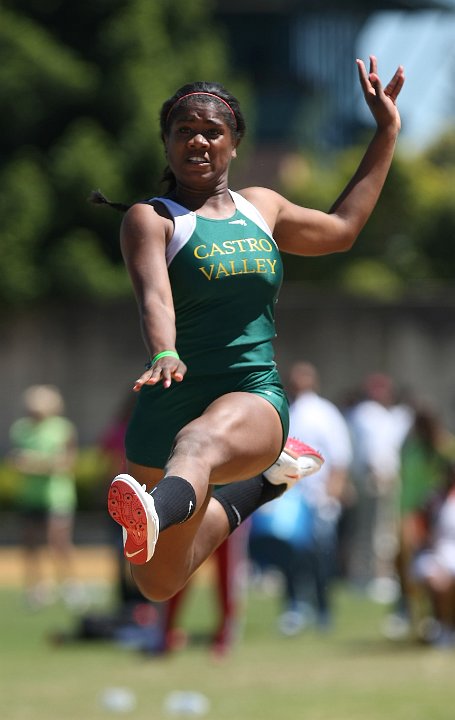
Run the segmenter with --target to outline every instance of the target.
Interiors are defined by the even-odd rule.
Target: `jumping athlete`
[[[377,60],[371,55],[369,71],[357,60],[360,83],[367,103],[378,126],[354,176],[327,213],[295,205],[268,188],[250,187],[234,193],[229,187],[229,170],[246,128],[237,99],[218,83],[198,82],[183,86],[161,108],[160,125],[168,166],[164,174],[169,186],[165,195],[136,203],[127,210],[121,227],[121,248],[137,299],[143,336],[151,361],[133,386],[139,397],[125,438],[129,473],[117,476],[110,487],[108,505],[111,516],[123,527],[125,554],[132,564],[133,576],[143,595],[161,601],[174,595],[221,542],[260,505],[274,498],[304,476],[318,470],[324,460],[318,452],[300,442],[288,442],[288,404],[274,360],[272,341],[275,335],[274,307],[282,280],[281,252],[314,256],[349,250],[369,217],[379,197],[391,163],[401,122],[395,103],[405,78],[401,66],[384,90],[377,74]],[[97,202],[110,202],[98,194]]]

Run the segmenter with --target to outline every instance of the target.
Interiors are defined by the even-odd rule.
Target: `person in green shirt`
[[[386,616],[384,627],[385,635],[393,639],[400,639],[410,633],[421,611],[420,593],[413,576],[412,568],[416,557],[426,545],[429,538],[428,511],[435,497],[438,497],[445,487],[449,478],[451,436],[443,426],[437,413],[432,409],[425,407],[418,407],[415,412],[414,420],[401,448],[400,459],[400,483],[397,501],[399,512],[396,566],[400,587],[400,593],[392,613]]]
[[[23,399],[26,414],[14,422],[10,429],[11,451],[9,455],[10,460],[18,472],[18,483],[16,497],[24,556],[24,569],[26,597],[29,603],[37,605],[46,600],[41,548],[45,545],[54,564],[57,582],[62,583],[71,577],[73,521],[77,502],[74,475],[74,467],[77,445],[77,434],[74,424],[63,415],[64,407],[62,395],[56,387],[49,385],[33,385],[24,392]]]

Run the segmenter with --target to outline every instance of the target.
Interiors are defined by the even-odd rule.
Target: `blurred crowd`
[[[261,509],[253,516],[250,544],[251,561],[263,572],[268,566],[278,569],[284,579],[278,626],[284,634],[295,635],[310,626],[327,631],[334,622],[332,595],[334,584],[341,581],[386,607],[382,631],[390,640],[413,639],[440,647],[455,647],[455,436],[445,427],[435,408],[399,393],[390,376],[376,372],[367,375],[360,388],[335,405],[322,395],[317,368],[310,363],[299,361],[292,366],[289,377],[291,432],[320,450],[326,459],[323,469],[277,500]]]
[[[229,537],[213,556],[213,590],[218,612],[208,644],[217,657],[228,652],[241,636],[248,583],[264,589],[272,583],[278,593],[276,627],[285,636],[297,636],[309,628],[328,633],[336,622],[332,591],[341,582],[385,606],[383,634],[392,640],[410,639],[440,647],[455,647],[455,437],[443,424],[437,409],[400,394],[389,375],[375,372],[364,378],[362,385],[336,403],[324,396],[317,367],[303,359],[292,364],[287,381],[290,405],[290,434],[318,449],[326,459],[322,469],[254,513],[252,518]],[[77,430],[65,414],[62,395],[57,387],[38,384],[27,389],[23,395],[24,414],[10,427],[11,448],[8,459],[20,479],[17,495],[17,520],[21,531],[24,595],[28,607],[35,609],[59,597],[76,606],[80,589],[73,573],[74,523],[77,502],[73,468],[77,454]],[[107,637],[135,645],[144,652],[162,654],[177,650],[189,641],[181,622],[182,608],[193,584],[165,604],[146,603],[133,585],[123,556],[121,535],[113,522],[109,527],[117,561],[117,609],[108,616],[82,616],[72,638],[77,639]],[[105,459],[106,483],[125,466],[123,440],[133,401],[129,393],[99,440],[99,450]],[[41,559],[43,547],[54,562],[55,577],[51,593],[42,573]]]
[[[323,469],[277,500],[261,509],[253,517],[250,545],[251,558],[258,568],[276,567],[284,576],[282,605],[277,624],[283,633],[293,636],[311,625],[322,630],[330,629],[334,621],[332,597],[334,584],[341,580],[387,608],[382,631],[392,640],[411,638],[440,647],[455,647],[455,437],[443,424],[435,408],[399,394],[390,376],[375,372],[367,375],[359,389],[337,405],[325,398],[321,391],[317,368],[309,362],[297,362],[292,366],[289,377],[291,432],[319,449],[326,459]]]

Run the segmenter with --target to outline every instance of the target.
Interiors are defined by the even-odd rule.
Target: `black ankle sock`
[[[186,480],[178,476],[165,476],[150,493],[153,497],[156,511],[159,517],[160,531],[164,530],[170,526],[185,522],[193,515],[196,504],[196,496],[192,485]]]
[[[236,482],[224,485],[219,487],[214,491],[213,496],[223,507],[227,515],[230,527],[230,532],[232,532],[248,517],[258,508],[264,504],[280,496],[286,489],[286,484],[274,485],[267,481],[263,475],[259,475],[249,480]]]

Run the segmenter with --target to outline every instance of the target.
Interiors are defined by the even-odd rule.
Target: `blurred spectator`
[[[364,396],[346,415],[350,427],[354,453],[352,476],[355,485],[357,500],[353,517],[351,553],[349,568],[350,579],[358,586],[367,590],[373,599],[386,603],[393,601],[398,593],[398,585],[395,569],[395,560],[398,544],[398,524],[397,501],[399,489],[400,449],[412,422],[413,412],[409,405],[397,403],[391,378],[381,373],[375,373],[367,376],[364,385]]]
[[[421,550],[416,555],[412,563],[410,573],[412,580],[423,587],[428,596],[432,615],[430,624],[427,617],[424,628],[421,627],[421,633],[424,639],[439,647],[455,647],[455,470],[452,465],[449,477],[449,483],[443,492],[439,492],[427,506],[427,533],[426,542]]]
[[[146,601],[132,580],[129,565],[124,556],[122,534],[118,525],[107,515],[106,520],[109,524],[111,542],[114,548],[117,565],[115,581],[116,607],[106,612],[88,612],[80,615],[73,630],[69,632],[53,632],[49,638],[55,645],[78,641],[110,640],[135,649],[157,648],[162,643],[162,610],[159,604]],[[112,478],[120,472],[125,471],[126,464],[124,442],[126,429],[136,398],[132,391],[128,390],[125,396],[120,399],[118,407],[113,417],[104,430],[99,440],[100,463],[105,473],[103,500]]]
[[[429,519],[434,515],[435,499],[439,499],[436,508],[440,503],[440,498],[446,494],[449,475],[451,447],[451,436],[443,426],[434,411],[427,408],[421,408],[416,411],[414,422],[402,448],[401,455],[401,467],[399,549],[397,557],[397,567],[401,592],[394,612],[387,617],[384,627],[384,634],[393,639],[398,639],[408,636],[412,630],[420,634],[419,628],[422,611],[420,594],[416,591],[416,587],[413,569],[416,555],[431,541],[430,527],[434,521]]]
[[[314,575],[313,566],[315,561],[313,532],[314,524],[313,512],[305,500],[302,483],[298,483],[280,497],[258,509],[252,516],[249,543],[249,551],[253,572],[253,577],[258,576],[260,581],[267,579],[271,570],[277,570],[281,579],[282,592],[280,601],[281,611],[278,620],[278,628],[285,635],[295,635],[314,621],[313,606],[309,601],[312,594],[309,588]]]
[[[126,470],[126,461],[124,441],[127,425],[137,397],[132,391],[128,390],[112,419],[103,432],[99,441],[99,448],[104,460],[103,464],[106,468],[106,477],[105,494],[114,476]],[[115,548],[118,572],[117,574],[119,598],[122,605],[132,602],[144,601],[132,579],[129,565],[124,556],[122,534],[117,523],[111,520],[110,515],[107,520],[111,531],[112,543]]]
[[[248,557],[247,548],[250,523],[247,521],[239,526],[215,551],[211,561],[212,569],[215,573],[214,586],[218,610],[218,619],[215,631],[210,640],[210,646],[215,656],[219,657],[227,654],[238,640],[241,632],[244,609],[248,567]],[[178,625],[178,616],[192,584],[191,580],[185,587],[165,604],[164,619],[164,652],[171,651],[179,648],[187,642],[186,632]]]
[[[44,544],[54,564],[56,580],[63,598],[71,603],[78,592],[73,573],[73,529],[76,504],[76,492],[73,472],[77,449],[77,434],[74,424],[64,416],[64,403],[60,391],[52,385],[33,385],[24,392],[23,399],[26,415],[14,422],[10,430],[11,448],[9,459],[19,472],[19,483],[17,495],[24,561],[24,585],[28,606],[35,608],[53,599],[53,588],[46,581],[42,564],[41,549]]]
[[[316,605],[315,607],[318,624],[322,626],[330,624],[331,620],[330,594],[332,582],[337,571],[338,549],[338,526],[343,510],[354,501],[353,487],[350,478],[350,467],[352,459],[352,447],[348,426],[339,408],[326,398],[321,396],[319,374],[315,366],[308,362],[299,361],[291,367],[289,378],[289,388],[292,399],[290,407],[290,435],[302,438],[311,445],[319,450],[325,459],[325,463],[317,475],[306,478],[302,485],[306,501],[313,512],[314,520],[313,534],[314,546],[313,581]]]
[[[338,524],[343,508],[354,500],[349,475],[349,469],[352,457],[352,448],[347,424],[336,405],[319,394],[319,379],[317,370],[311,363],[300,361],[292,366],[289,378],[290,393],[294,398],[290,406],[290,436],[304,439],[324,456],[325,462],[317,476],[304,478],[293,493],[289,492],[259,512],[253,523],[254,542],[252,549],[264,564],[268,556],[285,575],[285,590],[287,607],[279,622],[282,631],[291,634],[291,628],[302,628],[313,618],[320,628],[329,627],[332,621],[331,586],[337,570],[337,552]],[[265,522],[268,518],[267,533]]]
[[[124,398],[120,401],[118,409],[109,423],[103,432],[99,441],[99,447],[106,461],[107,470],[106,471],[109,478],[114,475],[126,471],[125,445],[124,447],[126,428],[136,400],[136,395],[129,389]]]
[[[397,558],[397,568],[400,585],[400,596],[395,615],[389,617],[389,627],[407,631],[411,628],[412,614],[412,589],[413,585],[410,574],[410,566],[415,554],[422,546],[426,539],[426,530],[425,509],[436,492],[440,492],[447,485],[448,460],[444,452],[444,443],[445,433],[435,413],[427,409],[418,409],[414,421],[409,433],[404,442],[401,452],[400,483],[400,501],[399,548]]]

